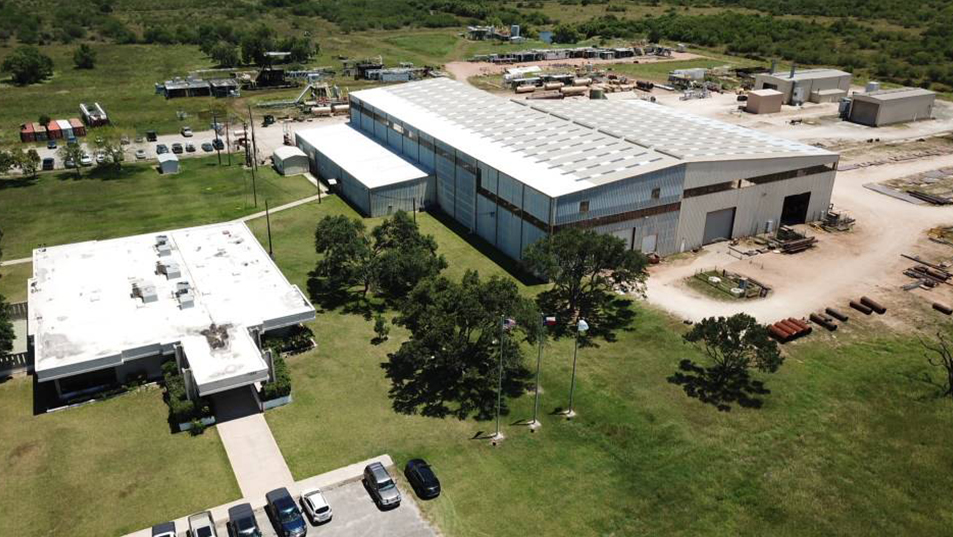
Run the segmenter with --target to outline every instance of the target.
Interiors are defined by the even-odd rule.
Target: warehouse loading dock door
[[[793,195],[785,197],[783,204],[781,219],[781,225],[794,225],[806,223],[811,193],[806,192],[801,194]]]
[[[731,208],[707,213],[703,239],[703,244],[709,244],[721,240],[731,239],[736,209],[737,208]]]

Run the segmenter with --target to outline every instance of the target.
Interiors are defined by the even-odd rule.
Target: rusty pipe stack
[[[788,318],[777,322],[768,326],[768,330],[771,335],[781,343],[785,343],[809,334],[812,332],[812,328],[801,320],[792,318]]]

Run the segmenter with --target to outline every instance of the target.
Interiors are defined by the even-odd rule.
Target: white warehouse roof
[[[296,132],[297,136],[322,153],[369,189],[373,189],[427,177],[428,173],[420,169],[370,138],[344,123],[340,123]]]
[[[778,70],[773,73],[764,73],[757,76],[767,76],[781,79],[792,80],[808,80],[821,79],[838,78],[846,76],[852,76],[851,74],[837,69],[821,68],[811,69],[796,70],[793,79],[790,75],[789,71]]]
[[[897,88],[893,89],[887,89],[864,93],[865,92],[855,92],[851,97],[872,101],[879,102],[899,100],[915,97],[920,97],[935,96],[937,93],[921,88]]]
[[[77,243],[33,250],[33,276],[29,284],[29,332],[34,338],[36,375],[41,382],[119,365],[137,358],[171,352],[175,343],[182,346],[202,395],[267,379],[267,366],[248,330],[261,325],[264,331],[314,319],[315,310],[297,287],[289,283],[244,223],[226,223],[108,240]],[[227,334],[225,346],[212,345],[211,325]],[[190,290],[184,298],[176,292],[186,281]],[[174,267],[167,278],[162,267]],[[168,247],[159,247],[163,236]]]
[[[365,103],[421,130],[549,196],[554,197],[694,161],[836,155],[817,148],[715,120],[692,115],[659,105],[638,100],[621,101],[585,100],[547,102],[503,99],[452,80],[442,78],[354,92],[350,94]]]

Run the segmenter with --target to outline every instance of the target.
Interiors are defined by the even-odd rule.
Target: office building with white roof
[[[392,202],[380,201],[377,211],[370,211],[345,190],[341,192],[366,214],[377,216],[410,204],[396,201],[413,199],[414,205],[435,207],[516,260],[532,242],[568,227],[586,227],[621,237],[630,248],[667,255],[695,248],[714,241],[773,231],[778,225],[802,223],[820,218],[828,208],[839,155],[818,148],[640,100],[592,100],[532,101],[501,98],[445,78],[352,92],[350,96],[350,126],[346,137],[340,133],[320,134],[326,127],[297,133],[297,143],[312,160],[313,171],[329,181],[342,174],[326,160],[359,162],[399,156],[415,173],[403,191],[401,177],[388,181],[390,168],[408,172],[404,165],[363,171],[374,177],[367,186],[387,181]],[[362,143],[311,142],[322,138],[343,140],[360,135]],[[321,153],[326,146],[339,156]]]

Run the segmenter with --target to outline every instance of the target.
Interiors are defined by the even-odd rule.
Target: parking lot
[[[386,511],[379,510],[365,489],[361,481],[356,480],[321,489],[333,511],[332,521],[315,527],[309,523],[308,535],[317,535],[335,537],[433,537],[437,535],[429,523],[424,520],[416,503],[416,497],[405,487],[401,487],[402,502],[399,507]],[[277,537],[278,535],[265,513],[264,508],[260,507],[254,511],[264,537]],[[219,537],[229,536],[226,526],[226,519],[216,520],[217,533]],[[177,528],[179,537],[189,537],[186,527],[180,524]]]

